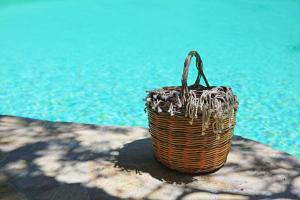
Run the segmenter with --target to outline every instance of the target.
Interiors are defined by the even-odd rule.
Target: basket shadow
[[[195,175],[182,173],[172,170],[168,168],[163,165],[158,161],[156,159],[153,152],[151,141],[149,138],[140,139],[126,144],[119,151],[116,162],[114,166],[126,171],[130,171],[134,170],[137,174],[146,173],[150,174],[155,179],[169,183],[184,184],[190,183],[196,180]]]

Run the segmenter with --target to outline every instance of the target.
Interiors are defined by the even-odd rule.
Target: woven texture
[[[166,166],[172,169],[188,173],[203,173],[212,172],[220,168],[225,164],[231,145],[231,141],[236,120],[236,112],[238,105],[236,96],[232,93],[231,88],[223,86],[219,87],[210,86],[203,72],[203,65],[199,54],[195,51],[191,51],[185,60],[182,78],[182,86],[174,87],[166,87],[148,92],[146,107],[148,113],[149,129],[156,158]],[[188,71],[192,56],[196,57],[196,66],[198,70],[198,75],[194,85],[190,86],[187,85]],[[200,81],[201,75],[204,79],[207,87],[200,85]]]
[[[225,129],[223,133],[216,135],[212,130],[212,126],[214,119],[210,118],[210,125],[205,135],[201,135],[202,125],[202,119],[195,119],[192,124],[190,118],[164,115],[156,112],[151,109],[148,109],[149,123],[149,128],[156,157],[163,164],[172,169],[188,173],[211,172],[223,166],[225,162],[231,146],[231,140],[233,133],[233,128]],[[228,128],[228,119],[224,120],[224,125]],[[235,114],[232,120],[234,126],[235,120]]]

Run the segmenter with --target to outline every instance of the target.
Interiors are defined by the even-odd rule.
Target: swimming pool
[[[0,113],[4,114],[56,121],[66,121],[101,124],[106,125],[147,126],[147,115],[143,112],[145,91],[162,86],[180,84],[183,62],[188,51],[194,49],[199,51],[204,62],[204,70],[211,85],[227,85],[232,86],[240,101],[240,106],[235,134],[256,140],[300,157],[300,32],[300,1],[293,0],[255,1],[238,0],[218,1],[209,1],[189,0],[185,1],[157,0],[140,1],[136,0],[116,0],[112,1],[80,0],[75,1],[67,0],[56,1],[42,0],[5,0],[0,2]],[[190,83],[194,81],[191,75]]]

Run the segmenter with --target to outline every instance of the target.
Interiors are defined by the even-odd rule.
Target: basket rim
[[[148,104],[147,103],[146,110],[147,110],[161,116],[171,118],[189,119],[192,121],[202,121],[201,116],[202,116],[202,112],[199,112],[197,118],[192,118],[184,116],[184,114],[180,113],[181,114],[175,113],[172,117],[169,113],[163,112],[157,112],[156,110],[152,109],[150,105]],[[224,119],[228,118],[229,116],[229,114],[225,115],[223,115]],[[234,109],[234,115],[236,115],[237,109]]]

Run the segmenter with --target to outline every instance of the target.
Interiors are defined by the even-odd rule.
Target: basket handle
[[[199,86],[201,77],[202,75],[205,82],[207,88],[210,88],[210,86],[203,72],[203,63],[201,58],[197,51],[190,51],[187,56],[184,63],[184,67],[182,77],[182,87],[183,93],[187,94],[188,92],[188,87],[187,83],[189,68],[190,63],[193,56],[196,57],[196,65],[198,72],[197,78],[194,84],[194,86]]]

